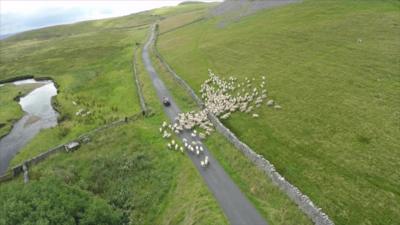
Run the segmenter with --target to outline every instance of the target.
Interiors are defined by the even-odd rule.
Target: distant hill
[[[179,3],[179,5],[183,5],[194,4],[199,4],[204,2],[196,1],[184,1],[186,2]]]
[[[0,40],[2,40],[14,35],[16,34],[3,34],[5,35],[0,35]]]

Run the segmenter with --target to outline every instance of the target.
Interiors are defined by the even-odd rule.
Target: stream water
[[[51,98],[57,94],[57,90],[53,82],[49,80],[43,81],[37,81],[33,79],[24,80],[13,82],[14,85],[20,85],[36,83],[43,85],[35,89],[25,96],[19,99],[19,103],[25,114],[22,118],[15,123],[10,133],[0,139],[0,176],[6,172],[10,162],[17,153],[34,137],[38,134],[40,130],[56,126],[58,114],[53,108],[51,104]]]

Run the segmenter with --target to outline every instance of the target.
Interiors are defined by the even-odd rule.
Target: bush
[[[66,185],[60,181],[53,179],[43,181],[33,181],[26,185],[18,183],[0,186],[0,198],[2,202],[0,205],[0,225],[18,224],[31,225],[35,224],[58,225],[58,224],[69,225],[81,224],[88,225],[96,224],[101,225],[113,225],[121,224],[121,213],[116,211],[103,200],[98,198],[93,195],[70,186]]]

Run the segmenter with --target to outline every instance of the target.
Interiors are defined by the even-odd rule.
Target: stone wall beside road
[[[147,115],[149,114],[148,108],[147,108],[141,85],[138,75],[137,66],[137,61],[136,63],[139,46],[137,44],[135,48],[134,47],[133,61],[132,63],[134,80],[135,82],[136,88],[138,95],[139,100],[141,109],[142,110],[142,114],[146,116]]]

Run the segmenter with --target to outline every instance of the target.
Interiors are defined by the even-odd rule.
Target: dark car
[[[166,106],[170,106],[170,102],[168,98],[167,97],[163,97],[163,104]]]

